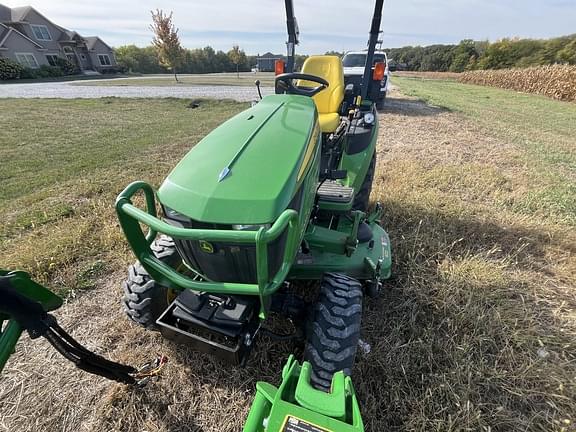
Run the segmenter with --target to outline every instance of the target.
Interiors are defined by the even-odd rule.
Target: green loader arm
[[[88,350],[75,340],[59,326],[55,317],[47,313],[60,307],[63,302],[61,298],[44,287],[30,279],[28,273],[16,271],[11,272],[0,269],[0,372],[3,370],[10,356],[14,353],[15,347],[22,333],[25,329],[32,339],[43,337],[65,358],[84,371],[126,384],[139,384],[146,374],[130,366],[110,361]]]
[[[0,270],[0,278],[4,279],[5,283],[10,282],[12,288],[27,298],[40,303],[44,312],[49,312],[59,308],[63,302],[61,298],[44,287],[33,281],[27,273],[19,271],[10,272],[5,270]],[[14,353],[15,346],[23,330],[20,324],[14,319],[12,319],[8,311],[3,311],[0,305],[0,373],[7,362],[9,357]],[[4,321],[8,322],[4,327]]]

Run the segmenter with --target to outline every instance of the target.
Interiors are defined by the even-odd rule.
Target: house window
[[[16,58],[19,63],[26,67],[28,67],[32,69],[35,69],[39,67],[36,59],[34,55],[30,53],[16,53]]]
[[[60,58],[56,55],[46,55],[46,58],[48,62],[51,66],[57,66],[58,64],[58,58]]]
[[[111,62],[109,56],[106,54],[99,54],[98,56],[100,63],[101,66],[110,66],[111,64]]]
[[[43,40],[47,41],[52,40],[51,36],[46,25],[31,25],[32,30],[37,40]]]

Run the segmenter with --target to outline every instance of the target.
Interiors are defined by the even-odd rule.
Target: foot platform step
[[[350,187],[341,185],[339,182],[332,180],[327,180],[323,182],[318,190],[317,194],[320,201],[324,201],[336,203],[348,203],[352,201],[354,194],[354,189]]]

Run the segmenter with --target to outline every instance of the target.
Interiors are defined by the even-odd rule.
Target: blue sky
[[[210,45],[217,49],[227,50],[234,44],[239,44],[247,53],[284,52],[286,36],[283,0],[82,0],[0,0],[4,4],[11,7],[30,4],[56,23],[85,35],[98,35],[113,46],[133,43],[140,46],[147,46],[152,38],[149,30],[150,10],[158,8],[174,12],[174,21],[180,32],[183,45],[188,48]],[[576,33],[576,0],[385,0],[382,25],[384,46],[425,45],[436,43],[455,43],[464,38],[495,40],[504,37],[520,37],[543,38]],[[331,49],[340,51],[365,48],[374,0],[294,0],[295,12],[299,23],[301,35],[300,53],[322,53]]]

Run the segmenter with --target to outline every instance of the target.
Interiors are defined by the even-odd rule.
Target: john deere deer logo
[[[210,254],[214,253],[214,248],[212,244],[206,241],[199,241],[199,245],[201,250],[206,253],[210,253]]]

